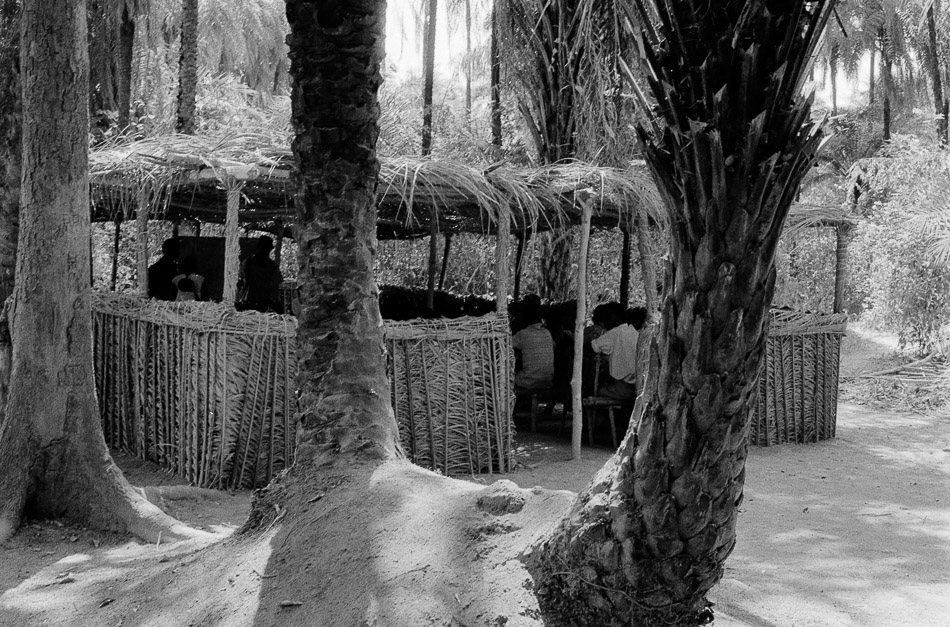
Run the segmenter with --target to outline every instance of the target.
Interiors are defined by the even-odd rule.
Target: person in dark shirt
[[[273,248],[273,239],[268,236],[261,236],[258,240],[255,252],[241,264],[236,309],[241,310],[254,310],[262,312],[270,311],[283,314],[283,303],[280,296],[280,286],[283,280],[277,262],[270,258],[270,253]]]
[[[177,299],[178,289],[173,280],[179,274],[178,269],[179,243],[176,239],[166,239],[162,245],[163,256],[148,268],[147,276],[148,296],[155,299],[173,301]]]

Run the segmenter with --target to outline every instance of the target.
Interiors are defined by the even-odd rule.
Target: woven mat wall
[[[841,339],[845,330],[847,316],[836,314],[821,315],[778,310],[773,312],[765,362],[758,382],[758,392],[750,433],[750,444],[765,446],[784,443],[816,442],[835,437],[840,349]]]
[[[246,312],[211,303],[167,303],[114,294],[96,294],[94,303],[95,361],[97,388],[106,441],[113,447],[156,462],[197,485],[205,487],[253,488],[263,486],[292,460],[295,443],[294,357],[296,324],[293,317]],[[386,330],[392,396],[404,448],[416,463],[448,473],[504,472],[509,466],[511,450],[511,352],[507,318],[492,316],[474,319],[390,323]]]
[[[95,357],[97,388],[106,441],[112,446],[144,459],[155,461],[201,487],[261,487],[292,459],[295,434],[293,396],[295,369],[293,342],[296,325],[292,318],[239,311],[211,303],[169,303],[109,294],[97,294],[94,307]]]
[[[415,463],[451,474],[506,472],[510,466],[513,362],[509,324],[506,317],[492,314],[483,317],[442,320],[416,320],[409,322],[387,322],[385,336],[392,387],[392,401],[405,451]]]

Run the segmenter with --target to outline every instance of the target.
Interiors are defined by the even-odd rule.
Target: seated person
[[[202,289],[204,277],[197,273],[197,258],[193,255],[189,255],[180,263],[180,274],[171,279],[181,294],[181,288],[179,283],[182,279],[187,278],[192,282],[194,289],[189,291],[194,293],[195,298],[190,300],[203,300]],[[176,300],[182,300],[180,297]]]
[[[637,366],[637,349],[638,333],[634,327],[626,322],[626,312],[620,303],[608,303],[602,313],[606,332],[592,341],[591,346],[594,352],[608,356],[609,372],[608,378],[601,373],[599,386],[596,392],[596,396],[616,400],[621,403],[634,403],[636,396]]]
[[[197,300],[196,287],[193,281],[187,277],[182,277],[177,283],[177,293],[176,302],[193,301]]]
[[[554,342],[550,333],[542,324],[542,315],[540,306],[525,298],[525,306],[520,315],[525,326],[512,337],[512,346],[520,360],[521,367],[516,371],[514,382],[516,392],[551,388],[554,371]]]

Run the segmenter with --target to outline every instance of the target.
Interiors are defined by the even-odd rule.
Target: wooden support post
[[[657,288],[657,280],[656,257],[654,251],[654,244],[650,239],[648,224],[645,219],[638,218],[635,223],[637,231],[637,241],[644,288],[645,308],[647,309],[648,323],[655,320],[659,305],[659,300]]]
[[[148,248],[148,207],[144,195],[140,194],[137,199],[136,214],[136,246],[137,276],[139,291],[144,297],[148,297],[148,281],[147,277],[149,253]]]
[[[508,249],[510,234],[510,216],[508,207],[501,207],[499,211],[499,216],[497,226],[496,253],[495,257],[496,265],[495,269],[496,277],[496,310],[498,314],[507,315],[508,277]]]
[[[275,224],[275,240],[274,257],[279,269],[280,268],[282,259],[282,252],[285,227],[283,220],[277,220]]]
[[[443,290],[451,248],[453,237],[453,233],[447,233],[444,238],[444,246],[442,262],[438,285],[439,291]]]
[[[201,237],[201,228],[202,224],[200,220],[195,220],[195,227],[194,231],[196,239]]]
[[[620,293],[620,302],[624,308],[629,307],[629,298],[631,275],[631,236],[629,230],[623,229],[623,237],[621,261]]]
[[[112,259],[110,285],[110,290],[114,292],[116,291],[117,283],[118,260],[121,232],[121,218],[118,216],[114,222],[115,229],[112,255]]]
[[[526,243],[530,238],[530,231],[523,231],[518,234],[518,240],[516,252],[515,270],[513,294],[513,300],[518,301],[521,295],[521,278],[523,266],[523,260]]]
[[[571,384],[572,388],[572,458],[577,460],[581,459],[581,442],[583,430],[582,382],[583,346],[584,330],[587,313],[587,260],[588,254],[592,211],[589,201],[585,200],[582,205],[582,218],[580,240],[577,261],[577,283],[576,298],[577,302],[574,332],[574,360]]]
[[[434,312],[434,297],[436,282],[437,265],[438,237],[439,232],[438,223],[437,210],[433,208],[431,217],[428,266],[428,279],[426,305],[430,312]]]
[[[228,182],[227,193],[227,208],[225,228],[224,275],[224,280],[222,301],[233,306],[235,302],[238,281],[240,249],[239,242],[239,223],[238,218],[240,202],[240,195],[242,184],[232,180]]]

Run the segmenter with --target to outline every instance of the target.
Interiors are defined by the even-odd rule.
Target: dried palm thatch
[[[382,157],[378,192],[379,238],[405,238],[429,235],[431,220],[436,218],[440,232],[493,233],[500,216],[509,215],[512,231],[543,230],[580,221],[581,203],[591,203],[594,226],[630,228],[637,217],[649,223],[665,222],[665,212],[645,165],[636,162],[625,168],[600,168],[572,161],[537,169],[495,164],[481,168],[450,161],[415,157]],[[287,138],[272,130],[257,132],[230,132],[211,137],[173,136],[143,140],[130,144],[99,147],[90,154],[90,176],[93,219],[100,221],[131,218],[139,206],[147,206],[154,217],[223,223],[226,215],[226,187],[241,184],[242,204],[241,223],[265,226],[277,220],[293,221],[294,165]]]
[[[840,347],[841,339],[845,331],[847,316],[840,314],[814,314],[780,310],[773,310],[764,363],[759,376],[757,397],[750,433],[750,444],[764,446],[786,443],[817,442],[835,437]]]
[[[159,464],[201,487],[253,488],[266,485],[275,474],[290,464],[295,447],[295,344],[296,322],[293,317],[242,311],[212,303],[171,303],[113,294],[97,294],[94,306],[95,362],[97,389],[106,440],[113,447]],[[448,473],[504,472],[511,466],[511,352],[507,318],[492,316],[428,322],[391,322],[385,331],[392,396],[404,448],[416,463]]]

